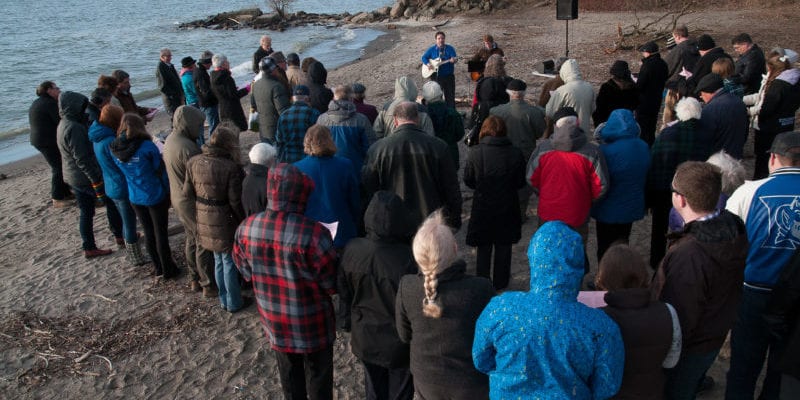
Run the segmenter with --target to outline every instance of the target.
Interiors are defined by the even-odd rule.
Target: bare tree
[[[277,14],[281,19],[285,19],[287,14],[290,10],[290,7],[294,0],[266,0],[267,7]]]

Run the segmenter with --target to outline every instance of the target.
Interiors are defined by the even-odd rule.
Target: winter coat
[[[38,148],[57,148],[56,134],[60,119],[58,101],[46,93],[37,97],[32,104],[29,110],[30,140],[31,145]]]
[[[232,78],[230,70],[223,69],[211,72],[211,89],[218,101],[218,107],[219,117],[221,121],[230,120],[242,131],[247,130],[248,126],[240,100],[242,97],[246,96],[248,92],[246,88],[237,89],[234,79]]]
[[[427,110],[435,131],[435,136],[444,141],[448,146],[450,154],[454,161],[454,165],[458,168],[460,161],[458,144],[464,136],[464,130],[463,119],[460,113],[454,109],[447,106],[444,101],[427,102]]]
[[[559,74],[564,84],[554,91],[546,105],[545,112],[547,117],[551,119],[558,110],[564,107],[572,107],[577,112],[581,128],[587,135],[592,132],[592,125],[591,116],[594,111],[595,103],[595,93],[592,85],[584,80],[578,67],[577,61],[573,59],[568,59],[562,66]]]
[[[352,102],[343,100],[332,100],[328,106],[328,111],[320,115],[316,123],[328,127],[337,149],[336,155],[351,160],[355,173],[360,174],[368,148],[375,140],[373,128],[367,117],[357,112],[355,106]]]
[[[183,104],[184,100],[184,96],[181,79],[172,64],[168,64],[160,60],[156,70],[157,86],[161,93],[164,104]]]
[[[309,67],[308,72],[309,80],[307,83],[310,93],[309,100],[310,105],[321,113],[327,112],[330,101],[333,100],[333,92],[324,85],[327,83],[327,71],[322,63],[318,62],[314,62]]]
[[[543,221],[559,220],[575,228],[579,227],[588,221],[591,204],[606,193],[609,187],[607,169],[602,153],[597,145],[588,141],[584,132],[578,127],[571,128],[566,126],[561,128],[557,128],[552,137],[543,141],[532,155],[527,165],[526,180],[538,194],[538,216]]]
[[[180,77],[183,91],[184,91],[186,103],[188,105],[198,105],[198,99],[196,90],[194,84],[194,69],[190,69],[182,68],[180,72]]]
[[[259,135],[262,141],[267,139],[274,140],[278,119],[281,113],[291,106],[290,97],[283,84],[271,76],[267,75],[255,81],[252,86],[252,97],[258,110],[259,130]]]
[[[639,97],[639,90],[636,84],[631,80],[621,80],[612,78],[601,85],[596,101],[596,108],[592,116],[593,122],[596,127],[607,121],[611,112],[617,109],[627,109],[632,111],[638,108],[640,100]]]
[[[173,131],[166,139],[163,151],[163,158],[169,179],[171,204],[184,225],[189,225],[188,229],[192,232],[197,230],[192,228],[196,225],[196,212],[195,201],[187,197],[184,190],[184,186],[188,161],[194,156],[201,153],[201,149],[197,143],[197,139],[202,132],[201,128],[205,117],[203,112],[190,106],[184,106],[177,109],[174,115]]]
[[[357,175],[350,161],[345,158],[337,156],[320,157],[314,156],[307,156],[294,164],[314,182],[314,188],[308,200],[305,215],[314,220],[326,223],[338,222],[337,232],[333,244],[338,248],[343,248],[349,240],[357,235],[356,222],[360,215],[361,210]]]
[[[705,161],[711,154],[709,135],[705,132],[697,119],[692,119],[685,121],[680,121],[664,129],[656,139],[651,150],[651,161],[646,186],[648,192],[665,192],[669,193],[674,175],[678,165],[685,161]]]
[[[427,134],[414,124],[405,124],[398,127],[392,135],[376,142],[368,151],[362,174],[362,183],[368,196],[379,190],[387,190],[395,193],[403,199],[410,212],[410,219],[417,227],[431,213],[443,206],[448,225],[457,229],[461,226],[462,199],[455,166],[448,152],[446,142]]]
[[[544,108],[531,105],[523,100],[516,100],[512,99],[508,103],[494,107],[490,110],[490,114],[502,118],[506,124],[507,136],[513,145],[522,151],[524,159],[527,161],[536,147],[537,140],[542,137],[546,129]]]
[[[275,137],[278,162],[293,163],[300,160],[305,156],[304,151],[304,140],[305,134],[309,127],[316,123],[320,114],[317,110],[304,101],[295,101],[292,105],[283,112],[278,119],[277,127]]]
[[[110,128],[95,121],[90,127],[88,133],[89,140],[93,143],[93,151],[98,163],[101,167],[103,178],[105,193],[109,198],[128,200],[127,183],[124,175],[115,162],[109,146],[116,137],[116,133]]]
[[[361,100],[353,99],[353,103],[355,104],[357,112],[358,112],[366,116],[369,120],[371,124],[375,124],[374,123],[378,115],[378,110],[374,105],[368,104]]]
[[[491,108],[510,102],[509,96],[506,91],[506,87],[511,78],[507,77],[483,77],[476,83],[475,96],[475,103],[472,109],[472,114],[477,114],[477,119],[474,115],[472,118],[480,124],[489,116]]]
[[[655,278],[654,290],[661,287],[659,299],[675,306],[681,325],[684,354],[700,354],[719,349],[732,326],[737,313],[743,283],[745,262],[748,251],[748,242],[742,219],[724,209],[717,217],[702,221],[694,221],[687,223],[682,231],[668,235],[668,249]]]
[[[60,121],[57,128],[57,143],[61,156],[64,181],[72,187],[87,188],[103,182],[102,171],[94,155],[92,144],[89,139],[85,111],[88,99],[81,94],[70,91],[61,93],[59,103]]]
[[[710,50],[699,58],[694,67],[691,71],[692,75],[679,87],[679,91],[682,96],[693,96],[697,85],[704,76],[712,72],[712,68],[713,62],[720,58],[726,57],[732,59],[721,47],[717,47]]]
[[[352,353],[362,361],[389,369],[409,368],[409,346],[401,341],[397,333],[395,315],[395,300],[401,278],[405,275],[417,274],[417,268],[408,239],[414,234],[414,227],[409,224],[406,210],[400,198],[391,192],[381,191],[376,193],[367,209],[364,219],[367,233],[366,238],[353,238],[344,249],[339,267],[338,288],[342,306],[340,324],[350,333]]]
[[[518,190],[525,186],[525,161],[520,150],[513,146],[507,137],[499,137],[485,136],[480,140],[480,144],[469,149],[464,174],[464,182],[467,187],[474,189],[474,195],[466,239],[466,244],[470,246],[480,246],[492,244],[501,244],[506,245],[518,242],[521,237],[521,221]]]
[[[478,393],[487,391],[488,379],[486,375],[478,371],[473,364],[471,352],[475,329],[475,324],[481,312],[494,294],[493,286],[487,278],[466,275],[466,263],[462,260],[458,260],[437,274],[437,299],[442,308],[442,316],[438,318],[426,317],[422,311],[422,304],[425,297],[424,278],[421,274],[404,276],[400,281],[397,294],[395,315],[398,334],[402,341],[410,344],[410,370],[416,382],[464,387],[475,387]]]
[[[645,209],[645,185],[650,162],[650,152],[647,143],[639,138],[639,128],[630,110],[615,110],[604,126],[598,128],[595,133],[601,141],[600,148],[605,160],[608,174],[609,186],[606,196],[596,202],[592,207],[591,213],[592,217],[601,222],[609,224],[627,224],[643,218]]]
[[[673,325],[671,313],[665,303],[651,300],[650,290],[646,288],[632,288],[607,292],[604,297],[607,306],[601,309],[620,327],[625,353],[625,364],[622,382],[619,392],[613,397],[617,399],[629,399],[654,400],[663,398],[666,376],[662,367],[673,342]]]
[[[257,75],[260,71],[260,62],[263,58],[268,56],[273,53],[273,50],[270,46],[266,51],[263,47],[259,46],[253,55],[252,64],[252,71]]]
[[[116,163],[125,176],[128,186],[129,201],[134,205],[147,206],[153,206],[161,203],[169,193],[169,184],[166,171],[159,150],[151,140],[140,138],[128,140],[123,131],[110,145],[110,149]]]
[[[328,229],[304,215],[307,200],[314,187],[314,183],[293,165],[279,164],[269,170],[267,190],[268,204],[266,212],[251,215],[240,224],[236,233],[233,252],[233,259],[244,280],[253,282],[258,309],[267,339],[273,350],[289,353],[312,353],[331,347],[335,338],[334,311],[331,297],[336,291],[336,253]]]
[[[703,128],[711,137],[711,154],[724,150],[733,157],[737,159],[743,159],[744,146],[749,130],[749,120],[746,107],[741,99],[730,93],[718,92],[703,108],[700,122]]]
[[[789,263],[782,268],[777,284],[773,289],[771,298],[768,304],[764,317],[772,337],[782,337],[786,339],[786,345],[778,367],[784,374],[790,375],[796,379],[800,377],[800,250],[795,250],[794,255]]]
[[[793,130],[795,125],[795,115],[797,110],[800,105],[800,70],[795,68],[786,70],[777,76],[765,91],[758,117],[760,131],[775,133],[785,132]]]
[[[700,57],[695,40],[693,39],[688,39],[678,44],[668,52],[664,59],[668,66],[669,81],[674,81],[682,78],[679,74],[684,67],[688,71],[692,71],[697,61]]]
[[[269,168],[263,165],[250,163],[245,168],[246,175],[243,179],[242,186],[242,193],[241,198],[245,214],[248,216],[265,211],[267,202],[266,195],[267,177]]]
[[[663,61],[657,52],[642,60],[642,64],[636,84],[638,88],[639,96],[639,105],[636,110],[637,116],[647,116],[656,117],[661,107],[665,83],[669,76],[667,63]]]
[[[126,113],[130,112],[138,114],[141,117],[147,122],[146,116],[149,114],[150,110],[147,108],[138,106],[133,96],[130,92],[123,92],[118,89],[114,93],[113,98],[119,106],[123,108]]]
[[[757,44],[753,44],[750,50],[740,56],[735,62],[735,73],[738,77],[738,81],[744,86],[744,94],[750,94],[755,93],[759,90],[761,77],[766,71],[766,62],[764,52]]]
[[[418,94],[417,87],[413,80],[405,76],[401,76],[395,81],[394,90],[394,96],[392,101],[384,105],[383,109],[379,113],[373,125],[374,132],[377,138],[385,137],[391,134],[395,129],[393,121],[394,113],[394,108],[400,103],[406,101],[415,102]],[[431,135],[435,135],[435,131],[432,122],[423,105],[418,105],[419,121],[418,125],[424,131]]]
[[[584,252],[581,236],[562,222],[550,222],[541,226],[534,236],[528,249],[530,264],[530,292],[506,292],[492,299],[483,311],[477,323],[472,353],[475,367],[490,376],[490,395],[492,399],[607,399],[617,392],[622,381],[624,360],[623,343],[618,326],[602,311],[585,306],[576,300],[583,276]]]
[[[186,175],[183,187],[184,193],[188,200],[195,200],[198,242],[204,249],[215,252],[231,252],[236,229],[245,216],[241,201],[242,185],[243,174],[241,169],[231,157],[227,150],[207,144],[203,146],[203,153],[192,157],[186,165]]]
[[[214,93],[211,88],[211,80],[207,68],[202,65],[198,65],[193,74],[193,81],[195,86],[197,97],[199,107],[212,107],[217,105],[218,101]]]

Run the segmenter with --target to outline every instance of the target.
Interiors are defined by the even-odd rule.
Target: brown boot
[[[198,281],[194,280],[191,280],[190,283],[190,290],[194,292],[198,292],[202,290],[202,288]]]
[[[202,287],[203,297],[208,298],[214,298],[218,297],[218,292],[215,288],[209,287]]]

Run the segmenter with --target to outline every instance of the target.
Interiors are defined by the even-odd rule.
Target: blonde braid
[[[438,284],[438,280],[435,275],[435,271],[423,272],[424,277],[424,281],[423,285],[425,293],[422,304],[423,308],[423,314],[428,317],[433,318],[440,318],[442,314],[442,308],[440,303],[437,298],[438,298],[437,288]]]
[[[415,259],[424,278],[423,286],[424,296],[422,303],[423,315],[432,318],[440,318],[443,311],[442,305],[438,298],[438,283],[437,274],[449,266],[457,258],[457,251],[455,239],[449,227],[445,224],[441,211],[436,211],[424,221],[414,238],[412,248]]]

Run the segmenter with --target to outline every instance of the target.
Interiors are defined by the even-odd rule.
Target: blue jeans
[[[79,224],[79,230],[82,241],[82,250],[93,250],[97,249],[93,228],[96,201],[95,191],[90,187],[71,187],[80,211]],[[110,228],[115,238],[122,236],[122,222],[121,217],[114,203],[106,199],[106,212]]]
[[[669,400],[688,400],[695,399],[696,390],[700,381],[713,363],[719,352],[719,348],[713,351],[705,353],[686,353],[682,354],[678,363],[674,368],[666,370],[667,380],[665,387],[665,398]]]
[[[766,374],[759,399],[778,399],[780,391],[781,372],[777,368],[784,349],[784,341],[769,334],[763,316],[771,295],[771,291],[754,289],[745,286],[742,292],[737,319],[731,333],[731,353],[730,368],[727,374],[726,399],[754,399],[756,382],[769,352]]]
[[[212,135],[219,122],[218,106],[215,106],[208,107],[199,107],[204,113],[206,117],[206,121],[209,125],[209,137]]]
[[[122,222],[122,234],[126,243],[137,243],[138,239],[136,229],[136,215],[127,197],[122,199],[112,199],[112,200],[118,211]]]
[[[231,252],[214,252],[215,268],[215,276],[217,284],[219,297],[222,307],[231,312],[238,311],[242,306],[241,288],[239,281],[239,273],[233,261]]]

